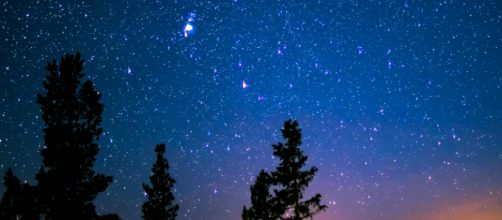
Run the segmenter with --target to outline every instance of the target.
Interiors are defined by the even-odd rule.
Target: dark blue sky
[[[177,180],[175,196],[180,205],[179,219],[238,219],[243,205],[249,205],[249,187],[260,169],[273,169],[278,161],[272,157],[271,144],[281,140],[279,130],[286,118],[298,119],[304,133],[303,150],[310,156],[309,163],[318,167],[319,171],[308,191],[322,193],[324,202],[331,207],[317,219],[417,219],[432,215],[443,216],[445,210],[460,212],[467,207],[485,207],[485,212],[502,208],[502,4],[497,1],[309,1],[264,0],[187,1],[86,1],[75,3],[68,1],[4,1],[0,1],[0,172],[4,173],[9,166],[22,179],[35,184],[34,176],[42,162],[38,151],[43,147],[41,111],[35,101],[37,92],[42,92],[46,61],[79,50],[86,61],[84,71],[101,93],[105,108],[100,153],[95,166],[98,171],[114,176],[114,183],[97,199],[98,210],[103,213],[116,212],[124,219],[139,219],[144,197],[141,184],[147,182],[157,143],[166,142],[173,177]],[[499,210],[494,216],[502,216]]]

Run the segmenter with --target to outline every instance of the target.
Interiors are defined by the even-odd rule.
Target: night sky
[[[35,95],[44,91],[42,85],[47,60],[80,51],[86,61],[84,71],[100,92],[105,109],[103,120],[104,133],[100,140],[101,150],[95,165],[96,171],[114,176],[114,182],[95,202],[100,213],[116,212],[124,219],[139,219],[145,197],[141,184],[147,182],[155,155],[153,151],[156,143],[166,143],[171,175],[176,179],[175,196],[181,207],[177,219],[239,219],[243,206],[250,203],[249,189],[260,169],[273,170],[279,161],[272,156],[272,144],[282,140],[279,129],[288,118],[298,119],[303,132],[303,150],[309,157],[308,166],[317,166],[319,170],[307,191],[307,195],[320,192],[329,209],[315,218],[320,220],[343,219],[502,219],[502,3],[497,0],[463,1],[459,0],[437,1],[246,0],[196,1],[183,0],[105,1],[40,1],[0,0],[0,172],[2,176],[9,166],[21,180],[36,184],[34,177],[41,164],[40,150],[43,146],[43,123]],[[2,184],[0,194],[6,190]]]

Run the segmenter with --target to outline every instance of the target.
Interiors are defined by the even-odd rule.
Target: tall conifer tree
[[[327,208],[327,206],[321,204],[321,194],[315,194],[312,198],[302,201],[303,197],[303,193],[313,179],[318,169],[314,166],[307,170],[301,170],[308,158],[300,148],[302,141],[301,130],[297,121],[288,120],[284,124],[283,128],[281,129],[283,137],[287,142],[284,144],[280,142],[273,145],[274,150],[273,155],[279,158],[281,162],[277,168],[271,175],[274,181],[280,188],[274,190],[275,195],[274,202],[276,207],[285,213],[284,219],[293,220],[298,220],[310,218],[319,212]]]
[[[35,178],[39,181],[36,189],[38,198],[37,204],[43,218],[49,220],[64,220],[71,219],[80,220],[95,219],[99,218],[94,206],[93,201],[99,193],[104,191],[112,181],[112,177],[94,173],[93,167],[99,150],[97,141],[102,133],[101,123],[102,119],[103,106],[99,101],[100,95],[94,88],[93,84],[88,80],[82,83],[84,61],[80,57],[80,53],[65,55],[58,64],[55,59],[47,64],[48,74],[43,84],[46,90],[46,94],[39,94],[37,100],[41,107],[45,124],[44,132],[45,146],[41,151],[43,158],[43,164]]]
[[[169,174],[169,164],[167,160],[164,156],[165,150],[165,144],[159,144],[155,146],[156,160],[152,167],[152,174],[150,177],[151,186],[147,184],[143,184],[144,190],[148,198],[142,207],[143,217],[146,220],[175,220],[180,206],[174,203],[174,196],[172,192],[172,188],[176,182]]]
[[[269,174],[262,171],[258,177],[256,183],[251,188],[252,207],[248,209],[244,208],[242,215],[244,220],[250,219],[273,220],[277,219],[286,220],[295,220],[310,219],[316,214],[328,207],[321,204],[321,195],[317,194],[304,201],[304,191],[313,179],[317,170],[316,166],[306,170],[302,170],[308,158],[300,148],[302,141],[301,131],[297,121],[287,120],[281,130],[283,138],[287,141],[285,144],[280,142],[273,145],[273,155],[280,159],[280,163],[276,169]],[[273,195],[269,196],[270,190],[273,190]],[[264,216],[259,213],[268,213]]]

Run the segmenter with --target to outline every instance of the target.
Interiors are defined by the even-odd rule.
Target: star
[[[189,23],[188,22],[185,26],[184,31],[184,37],[188,37],[188,34],[192,32],[193,30],[193,26]]]

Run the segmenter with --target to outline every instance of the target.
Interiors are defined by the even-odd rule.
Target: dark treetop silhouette
[[[275,214],[273,212],[273,208],[270,201],[272,197],[269,192],[270,188],[270,178],[271,178],[269,174],[263,170],[261,170],[256,180],[255,184],[250,187],[251,193],[251,207],[247,210],[245,206],[242,213],[242,218],[245,220],[252,220],[263,219],[261,220],[270,219],[274,219]]]
[[[284,127],[281,129],[286,145],[280,142],[273,145],[274,150],[273,155],[279,158],[281,161],[277,169],[269,174],[262,170],[259,175],[255,183],[251,188],[251,195],[252,205],[248,210],[245,206],[242,213],[242,218],[246,220],[257,219],[280,219],[297,220],[311,218],[319,212],[325,210],[328,206],[320,204],[321,195],[317,194],[308,200],[302,201],[303,197],[303,192],[308,186],[317,171],[317,167],[312,167],[307,170],[301,170],[308,158],[300,149],[301,141],[301,131],[297,121],[288,120],[284,123]],[[270,188],[274,193],[270,196]]]
[[[15,176],[10,168],[6,172],[4,178],[4,184],[6,188],[6,191],[3,196],[0,203],[0,219],[12,220],[16,219],[29,220],[34,219],[38,219],[36,213],[34,209],[34,203],[35,201],[33,195],[34,191],[33,187],[26,184],[21,184],[19,179]]]
[[[55,59],[47,63],[48,74],[43,84],[46,90],[46,94],[39,94],[37,99],[43,113],[42,117],[45,123],[44,134],[45,145],[41,152],[43,163],[36,177],[39,185],[33,186],[26,184],[21,185],[18,178],[14,176],[10,168],[6,173],[4,181],[7,190],[3,196],[0,211],[0,219],[36,219],[59,220],[74,219],[78,220],[99,219],[119,219],[118,215],[98,215],[93,204],[97,194],[104,191],[112,180],[112,177],[94,173],[93,167],[99,148],[97,141],[102,132],[100,124],[103,106],[99,101],[100,96],[94,88],[93,84],[88,80],[81,85],[83,65],[84,61],[80,57],[80,53],[74,55],[66,54],[58,65]]]
[[[43,84],[47,92],[38,96],[38,102],[43,113],[42,117],[46,125],[44,129],[45,147],[40,151],[43,158],[43,164],[36,176],[39,184],[32,188],[26,185],[20,188],[17,178],[12,177],[12,172],[7,171],[5,184],[9,185],[8,192],[18,195],[21,199],[11,200],[11,205],[25,207],[35,201],[30,210],[35,210],[37,218],[60,220],[75,219],[118,219],[118,215],[111,215],[99,216],[96,212],[93,202],[99,192],[103,192],[112,181],[112,177],[94,173],[93,167],[99,148],[97,142],[102,132],[101,126],[103,106],[99,101],[100,95],[94,88],[93,84],[88,80],[81,85],[83,65],[84,61],[80,57],[80,53],[74,55],[66,54],[58,65],[55,59],[47,65],[48,74]],[[9,202],[10,195],[6,193],[2,200]],[[16,213],[20,207],[11,207]],[[19,218],[25,215],[17,213]]]
[[[176,204],[173,204],[174,196],[171,189],[176,182],[169,174],[169,165],[167,160],[164,156],[165,150],[165,144],[158,144],[155,148],[157,158],[152,167],[152,174],[150,177],[151,186],[143,183],[144,190],[148,197],[148,199],[142,206],[143,215],[142,217],[147,220],[172,220],[176,219],[177,213],[180,207]]]
[[[100,148],[97,143],[102,131],[101,125],[103,106],[99,101],[100,95],[94,88],[93,84],[88,79],[81,85],[83,65],[84,61],[80,57],[80,53],[74,55],[66,54],[58,65],[55,59],[47,65],[48,74],[44,83],[47,94],[39,94],[38,99],[43,114],[45,139],[45,147],[41,152],[43,159],[43,164],[36,177],[39,183],[37,187],[40,213],[47,219],[93,219],[98,217],[93,202],[99,192],[103,192],[112,181],[112,177],[94,173],[93,166]]]

